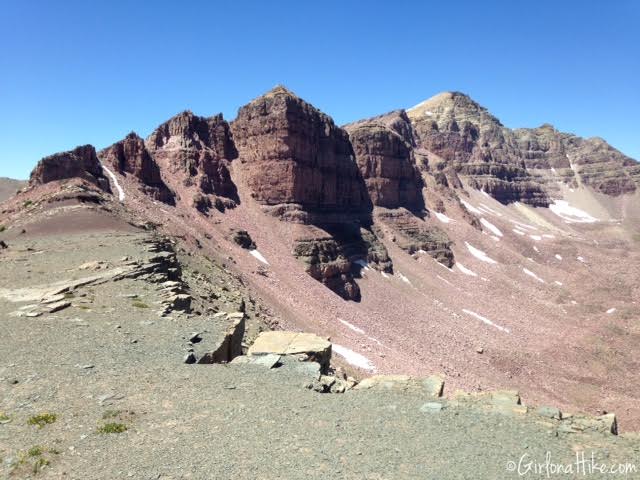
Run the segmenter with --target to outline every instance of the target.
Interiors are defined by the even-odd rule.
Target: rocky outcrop
[[[266,206],[285,204],[296,204],[307,213],[320,212],[360,213],[370,211],[370,203],[364,182],[353,159],[353,153],[348,135],[344,130],[336,126],[331,118],[283,87],[276,88],[240,109],[237,118],[232,124],[233,133],[252,196],[260,203]]]
[[[525,163],[520,154],[516,140],[511,131],[507,129],[490,113],[467,96],[457,92],[447,92],[438,95],[407,111],[414,128],[418,147],[432,153],[463,176],[472,179],[470,186],[484,190],[502,203],[509,203],[519,201],[535,206],[548,206],[549,198],[544,188],[532,179],[526,169]]]
[[[355,123],[345,127],[349,134],[358,166],[367,186],[368,193],[374,205],[389,208],[404,207],[413,211],[421,211],[425,208],[422,193],[422,180],[418,171],[412,148],[413,138],[410,121],[403,110],[383,116]]]
[[[360,268],[358,262],[375,262],[375,268],[390,269],[390,260],[383,246],[379,243],[370,229],[372,205],[365,182],[355,161],[348,133],[335,125],[332,119],[283,87],[276,88],[241,108],[232,128],[244,175],[252,195],[268,211],[284,220],[310,225],[296,241],[293,254],[304,263],[306,272],[346,299],[360,300],[360,292],[355,280]]]
[[[143,139],[139,137],[136,133],[132,132],[122,140],[100,151],[98,155],[101,161],[113,168],[121,174],[131,174],[139,180],[145,193],[155,199],[170,204],[175,204],[174,195],[166,185],[162,179],[159,167],[150,154],[146,147]]]
[[[439,262],[448,267],[452,267],[454,263],[454,256],[451,248],[452,242],[443,230],[426,222],[404,209],[391,210],[381,209],[376,212],[376,222],[384,229],[387,236],[403,250],[410,254],[423,253],[429,255]]]
[[[145,141],[146,147],[159,165],[166,169],[166,175],[173,177],[185,187],[195,187],[199,193],[213,197],[212,204],[222,207],[232,207],[238,200],[237,189],[231,178],[228,163],[237,157],[237,152],[232,139],[229,126],[221,114],[207,118],[197,116],[188,110],[175,116],[157,128]]]
[[[41,159],[31,174],[29,184],[30,186],[34,186],[48,183],[54,181],[75,178],[79,178],[97,186],[107,192],[111,192],[108,179],[105,177],[94,147],[90,145],[78,146],[73,150],[54,154]]]

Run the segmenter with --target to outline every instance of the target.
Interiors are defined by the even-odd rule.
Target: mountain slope
[[[330,335],[345,368],[351,371],[422,374],[442,371],[453,389],[519,388],[531,401],[590,411],[618,411],[624,427],[640,425],[634,406],[640,396],[636,376],[638,327],[632,320],[640,314],[637,282],[640,264],[637,164],[605,144],[559,133],[549,127],[512,131],[466,96],[448,92],[407,111],[397,111],[340,128],[328,116],[281,86],[244,106],[230,125],[219,115],[203,119],[186,112],[165,123],[142,144],[130,149],[132,161],[100,151],[102,164],[114,166],[114,177],[125,193],[123,201],[105,200],[117,215],[130,215],[140,224],[151,225],[202,255],[223,259],[278,314],[280,327]],[[2,221],[8,225],[7,235],[30,228],[34,216],[79,191],[87,199],[95,188],[83,176],[38,184],[3,205]],[[252,239],[247,250],[233,240],[241,230]],[[156,195],[162,184],[173,200],[165,203]]]
[[[0,178],[0,203],[15,195],[18,190],[26,185],[26,181],[12,179],[2,177],[4,178]]]

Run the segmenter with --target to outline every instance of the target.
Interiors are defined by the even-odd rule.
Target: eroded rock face
[[[511,130],[505,128],[494,116],[467,96],[456,92],[447,92],[438,95],[407,111],[413,125],[418,147],[433,153],[449,166],[453,166],[460,175],[470,178],[473,186],[484,190],[502,203],[509,203],[519,201],[535,206],[548,206],[549,198],[545,189],[531,178],[519,150],[517,142]]]
[[[253,197],[270,212],[284,220],[307,224],[304,235],[297,239],[293,254],[303,262],[307,273],[344,298],[356,301],[360,299],[360,291],[354,277],[361,268],[357,262],[375,262],[374,268],[390,269],[390,261],[384,247],[370,230],[372,206],[365,182],[355,161],[348,133],[335,125],[332,119],[283,87],[276,88],[240,109],[237,119],[232,124],[233,133],[249,188]]]
[[[111,192],[108,180],[105,176],[96,154],[95,148],[90,145],[84,145],[76,148],[70,151],[58,153],[44,158],[40,160],[31,174],[29,182],[31,186],[44,184],[53,181],[74,178],[81,178],[99,187],[106,192]]]
[[[231,179],[229,171],[229,162],[237,157],[237,152],[232,139],[228,123],[223,119],[221,114],[208,118],[196,116],[192,112],[186,111],[175,116],[157,128],[145,141],[146,147],[158,163],[168,169],[168,173],[181,179],[184,186],[195,186],[202,194],[222,197],[233,202],[238,202],[237,188]],[[231,202],[226,206],[232,206]]]
[[[371,210],[364,182],[353,159],[353,154],[347,133],[335,125],[332,119],[283,87],[276,88],[240,109],[237,119],[232,124],[234,139],[247,174],[247,180],[253,197],[263,205],[298,204],[304,211],[324,211],[359,212]]]
[[[442,229],[428,224],[405,209],[385,210],[376,211],[376,222],[380,224],[389,232],[391,239],[403,250],[410,254],[422,253],[430,255],[437,261],[450,268],[454,265],[454,256],[451,248],[452,242]]]
[[[104,149],[98,153],[99,158],[106,164],[110,166],[122,174],[128,173],[136,177],[141,183],[145,192],[153,198],[160,201],[171,204],[175,204],[174,194],[171,192],[162,179],[160,169],[148,151],[143,140],[137,134],[132,132],[122,140]]]
[[[420,211],[424,209],[424,203],[422,195],[422,180],[415,161],[412,148],[413,137],[409,120],[404,112],[400,111],[376,118],[355,123],[345,127],[349,133],[358,166],[367,186],[368,193],[374,205],[389,208],[404,207],[413,211]]]

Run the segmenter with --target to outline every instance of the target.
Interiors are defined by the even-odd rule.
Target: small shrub
[[[33,446],[27,451],[27,455],[30,457],[37,457],[42,455],[43,454],[43,450],[42,447],[38,446]]]
[[[110,422],[112,423],[107,423],[101,426],[97,429],[98,433],[105,434],[116,434],[123,433],[128,430],[127,425],[120,423],[116,423]]]
[[[34,462],[33,469],[33,473],[35,474],[39,473],[42,469],[44,467],[49,465],[50,461],[42,457],[40,457]]]
[[[29,418],[27,423],[30,425],[35,425],[39,427],[39,428],[43,428],[45,425],[54,423],[57,419],[57,415],[52,413],[43,413],[36,415]]]
[[[7,423],[10,421],[10,417],[3,412],[0,412],[0,423]]]
[[[26,200],[25,202],[24,200],[23,207],[26,208],[32,205],[34,203],[30,200]]]
[[[0,232],[4,232],[6,229],[7,228],[3,225],[0,225]]]
[[[139,308],[149,308],[149,306],[143,302],[139,301],[134,301],[132,304],[132,306]]]

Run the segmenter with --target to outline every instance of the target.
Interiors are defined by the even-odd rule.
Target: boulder
[[[212,349],[210,344],[204,340],[198,343],[194,347],[196,353],[203,352],[199,356],[197,364],[226,363],[243,354],[242,347],[242,342],[245,331],[245,314],[241,312],[235,312],[227,315],[227,319],[230,323],[225,333],[220,336],[214,343]]]
[[[295,356],[313,362],[320,364],[322,371],[326,371],[329,367],[331,356],[331,343],[325,339],[313,334],[284,331],[269,331],[260,334],[248,351],[248,355],[256,356],[274,354],[284,356]]]

